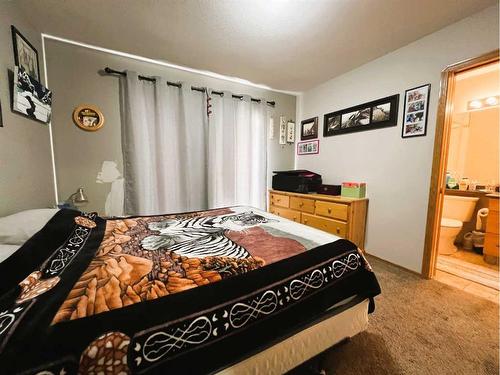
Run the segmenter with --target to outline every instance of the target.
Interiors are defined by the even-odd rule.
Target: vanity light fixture
[[[490,107],[498,105],[500,101],[500,96],[496,95],[498,96],[491,96],[486,98],[480,99],[476,99],[469,101],[467,106],[469,111],[470,110],[475,110],[480,109],[486,107]]]
[[[478,109],[482,107],[482,104],[480,100],[473,100],[468,103],[468,108],[471,109]]]
[[[485,100],[486,104],[490,105],[491,106],[497,105],[499,101],[497,97],[491,96],[493,97],[489,97]]]

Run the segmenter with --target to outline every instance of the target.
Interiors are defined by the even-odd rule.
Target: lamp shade
[[[73,202],[76,203],[87,203],[88,201],[88,199],[82,187],[80,187],[76,192],[73,197]]]

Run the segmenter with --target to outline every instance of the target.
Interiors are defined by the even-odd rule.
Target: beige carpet
[[[498,305],[433,280],[424,280],[413,274],[376,259],[369,257],[381,285],[382,294],[376,298],[376,310],[370,317],[369,329],[353,338],[348,342],[331,349],[324,354],[321,363],[327,375],[356,374],[431,374],[435,375],[448,374],[498,374],[499,348]],[[308,365],[292,371],[293,375],[303,374]]]

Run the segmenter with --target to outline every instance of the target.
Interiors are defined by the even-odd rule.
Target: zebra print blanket
[[[0,368],[2,373],[165,373],[204,373],[216,371],[298,330],[324,314],[329,307],[350,296],[357,296],[357,300],[371,298],[381,291],[367,261],[352,243],[314,229],[247,207],[233,207],[181,214],[103,220],[96,215],[63,209],[17,252],[0,265]]]

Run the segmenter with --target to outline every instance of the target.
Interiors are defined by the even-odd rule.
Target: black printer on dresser
[[[319,187],[322,183],[322,178],[319,174],[306,170],[291,170],[289,171],[273,171],[274,174],[272,178],[272,189],[277,190],[292,192],[303,193],[317,192]]]

